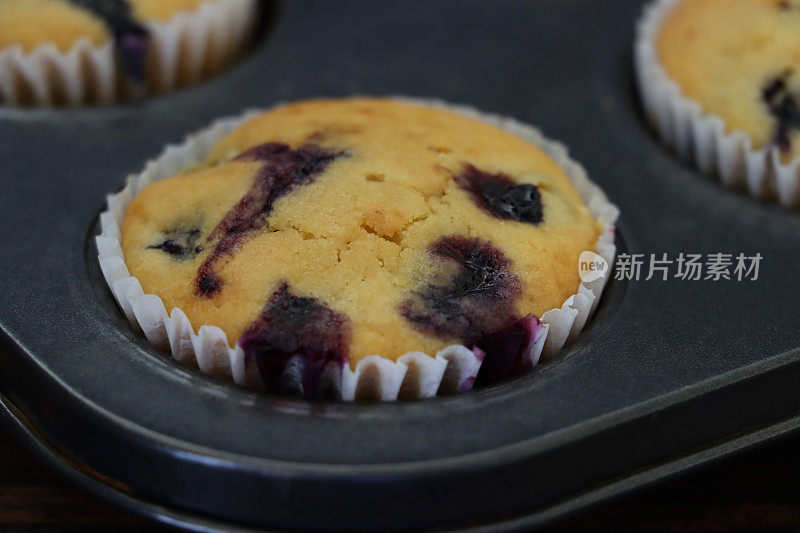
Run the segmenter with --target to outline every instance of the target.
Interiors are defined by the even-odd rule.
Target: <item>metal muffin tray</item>
[[[194,528],[256,528],[321,530],[512,529],[534,525],[800,426],[800,214],[728,189],[683,165],[654,139],[640,116],[631,67],[633,27],[641,6],[628,0],[534,2],[329,3],[298,1],[283,4],[269,35],[248,58],[212,81],[160,98],[102,109],[0,111],[0,270],[4,274],[0,294],[0,397],[4,419],[26,442],[74,480],[106,498],[166,521]],[[400,94],[438,98],[512,116],[541,127],[548,137],[562,140],[621,209],[618,244],[620,253],[759,253],[764,257],[757,281],[630,280],[610,283],[596,316],[580,338],[553,361],[507,383],[447,398],[383,404],[308,403],[272,397],[213,380],[158,353],[126,323],[101,278],[93,239],[105,195],[170,143],[222,116],[285,100],[353,94]]]

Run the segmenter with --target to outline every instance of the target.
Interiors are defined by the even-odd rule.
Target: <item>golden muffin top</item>
[[[394,359],[412,350],[433,354],[447,345],[461,343],[470,347],[532,313],[539,315],[560,305],[579,288],[578,257],[583,250],[594,250],[602,226],[593,219],[562,168],[535,146],[510,132],[455,113],[393,100],[357,99],[306,101],[276,108],[242,124],[213,148],[203,162],[175,176],[151,184],[139,193],[127,210],[121,232],[123,254],[130,273],[138,278],[144,291],[162,297],[167,309],[181,307],[195,327],[206,324],[222,327],[230,341],[268,353],[337,354],[352,365],[371,353]]]
[[[663,22],[657,40],[658,54],[668,76],[678,83],[684,94],[701,105],[704,111],[723,118],[727,131],[741,130],[749,134],[756,148],[774,144],[781,148],[785,160],[800,153],[800,63],[800,2],[796,0],[682,0]]]
[[[86,37],[97,46],[107,41],[114,31],[113,24],[119,23],[132,24],[167,20],[181,11],[196,9],[204,0],[0,0],[0,49],[10,46],[21,45],[24,52],[28,52],[45,43],[52,42],[62,51],[66,52],[81,38]]]

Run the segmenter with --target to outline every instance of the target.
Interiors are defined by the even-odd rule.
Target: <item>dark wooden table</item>
[[[645,529],[649,531],[713,532],[762,530],[783,531],[800,531],[800,434],[795,434],[625,497],[552,525],[548,531]],[[17,443],[6,430],[0,428],[0,531],[51,531],[107,531],[112,525],[115,532],[140,531],[143,526],[158,529],[152,522],[113,507],[74,487],[43,465],[29,452]]]

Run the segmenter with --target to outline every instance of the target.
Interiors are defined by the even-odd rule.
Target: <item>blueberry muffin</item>
[[[728,132],[743,131],[749,136],[755,148],[776,146],[785,162],[800,154],[800,52],[796,37],[800,31],[800,0],[680,0],[662,22],[657,38],[657,53],[668,77],[676,82],[685,96],[699,104],[704,112],[721,117]]]
[[[180,308],[194,325],[218,325],[256,366],[268,390],[279,390],[288,365],[300,365],[300,387],[305,397],[317,397],[323,371],[357,363],[369,355],[380,355],[392,361],[411,351],[433,354],[454,342],[472,348],[485,359],[478,380],[489,382],[523,371],[529,364],[521,355],[530,346],[532,327],[543,313],[560,306],[579,289],[578,258],[583,250],[593,250],[603,229],[587,209],[564,170],[533,144],[495,126],[448,111],[383,99],[312,100],[276,108],[244,123],[212,148],[206,159],[177,175],[146,186],[128,206],[120,232],[124,263],[146,293],[160,296],[167,309]]]
[[[92,82],[83,78],[110,76],[105,70],[106,58],[97,56],[107,47],[119,71],[113,73],[140,93],[146,88],[151,92],[173,85],[179,85],[215,71],[230,58],[243,41],[242,37],[232,33],[245,31],[247,26],[255,0],[0,0],[0,54],[4,52],[8,58],[0,62],[0,86],[7,100],[36,102],[43,97],[36,92],[46,92],[45,99],[53,99],[49,93],[55,93],[56,99],[73,100],[72,95],[62,96],[61,92],[78,90],[74,86]],[[39,87],[40,83],[55,87]],[[40,55],[47,65],[41,65]],[[49,68],[52,72],[37,72]],[[81,95],[85,98],[98,95]]]

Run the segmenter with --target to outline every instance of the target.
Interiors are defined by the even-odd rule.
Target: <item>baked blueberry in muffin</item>
[[[120,232],[125,264],[145,292],[161,297],[167,309],[180,308],[194,325],[218,325],[236,345],[270,391],[310,398],[336,397],[342,369],[375,354],[393,361],[410,352],[434,354],[451,345],[464,345],[483,361],[477,383],[492,383],[523,372],[533,365],[528,356],[543,314],[559,307],[579,290],[578,257],[582,251],[595,249],[603,227],[588,210],[564,169],[535,145],[499,127],[452,112],[393,100],[358,98],[308,101],[282,106],[243,123],[211,149],[204,161],[175,176],[150,184],[131,201]]]

